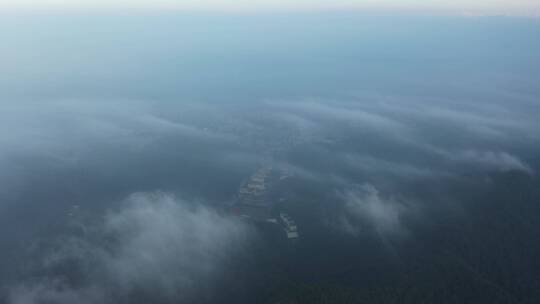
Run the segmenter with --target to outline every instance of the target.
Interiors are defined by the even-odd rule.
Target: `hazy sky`
[[[0,304],[181,304],[312,303],[318,300],[289,301],[303,285],[317,292],[348,289],[363,302],[380,303],[399,298],[401,303],[540,303],[540,277],[538,273],[540,250],[540,81],[540,18],[439,16],[451,12],[525,12],[533,1],[445,0],[382,0],[369,2],[337,0],[186,0],[11,0],[0,0],[0,6],[10,12],[0,15],[0,281]],[[227,211],[237,200],[239,187],[262,165],[274,168],[267,197],[271,205],[295,218],[301,238],[294,249],[257,229]],[[436,17],[364,12],[326,13],[347,5],[389,11],[435,12]],[[151,13],[167,7],[249,11],[264,13]],[[53,13],[11,13],[13,7],[53,8]],[[325,13],[266,13],[281,9],[318,9]]]
[[[121,9],[164,9],[197,10],[238,11],[298,10],[330,10],[353,9],[383,10],[400,11],[427,11],[461,13],[496,14],[517,14],[538,15],[540,11],[540,3],[536,0],[406,0],[296,0],[292,1],[286,0],[152,0],[16,0],[0,0],[0,8],[53,8],[57,9],[74,8]]]

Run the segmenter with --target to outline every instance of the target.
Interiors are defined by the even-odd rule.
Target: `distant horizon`
[[[363,9],[339,9],[317,10],[276,10],[260,11],[250,10],[238,11],[195,9],[170,9],[148,8],[130,8],[126,9],[112,8],[42,8],[8,8],[0,6],[0,15],[25,15],[30,14],[49,15],[53,14],[66,15],[129,15],[138,16],[151,15],[180,15],[223,16],[251,17],[262,16],[290,16],[297,15],[301,16],[334,15],[355,15],[361,17],[391,17],[395,16],[406,17],[438,17],[475,18],[516,18],[523,19],[540,20],[540,10],[527,13],[523,12],[511,12],[507,13],[497,12],[467,11],[448,11],[426,10],[385,10]]]
[[[225,2],[221,0],[188,1],[172,0],[163,0],[151,2],[146,0],[93,1],[85,0],[64,1],[58,0],[0,0],[0,13],[11,12],[88,12],[126,13],[153,12],[209,13],[232,14],[248,14],[252,15],[267,14],[312,13],[338,13],[342,12],[366,14],[401,15],[456,16],[505,16],[528,17],[540,17],[540,4],[529,0],[507,1],[491,0],[473,1],[455,1],[451,2],[443,0],[424,3],[414,0],[403,3],[393,0],[388,0],[379,2],[359,0],[344,0],[334,1],[320,0],[309,2],[303,0],[286,2],[282,1],[270,1],[264,0],[248,2],[242,0]]]

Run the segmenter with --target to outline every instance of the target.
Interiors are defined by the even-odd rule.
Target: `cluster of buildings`
[[[288,239],[293,240],[298,239],[299,236],[298,231],[296,224],[293,220],[288,214],[284,213],[280,213],[279,220],[280,218],[280,223],[282,226]]]
[[[276,213],[275,206],[269,196],[269,192],[271,183],[272,171],[272,167],[264,167],[257,170],[240,188],[238,194],[238,199],[233,209],[236,214],[252,221],[263,223],[268,223],[280,226],[284,232],[287,239],[292,240],[296,240],[299,236],[297,227],[294,221],[288,214],[282,212]]]
[[[237,212],[241,215],[251,219],[263,221],[272,217],[272,205],[268,197],[268,181],[272,168],[264,167],[256,171],[240,188],[238,194],[238,200],[236,206]]]

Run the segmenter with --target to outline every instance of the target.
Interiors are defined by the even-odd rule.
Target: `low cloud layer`
[[[408,206],[392,197],[383,197],[379,192],[377,188],[370,184],[363,185],[346,191],[340,194],[344,202],[344,207],[345,213],[341,221],[342,228],[346,232],[356,235],[362,233],[369,233],[372,229],[381,237],[385,238],[400,235],[406,234],[406,228],[403,224],[403,217],[407,210]]]
[[[341,254],[352,253],[345,270],[359,269],[387,253],[381,244],[398,238],[423,257],[421,268],[462,261],[478,265],[471,256],[485,257],[534,247],[535,222],[540,148],[539,70],[540,47],[536,22],[501,18],[374,18],[350,14],[270,16],[164,15],[68,15],[43,13],[26,18],[12,17],[0,20],[0,32],[5,41],[0,62],[7,69],[0,76],[0,241],[0,302],[9,300],[11,304],[66,303],[158,303],[231,302],[222,295],[232,290],[245,300],[241,285],[249,291],[258,284],[264,294],[273,275],[281,270],[272,265],[259,275],[260,265],[272,255],[302,269],[291,272],[311,279],[314,269],[341,265]],[[297,250],[315,258],[291,262],[287,251],[272,245],[270,250],[244,249],[256,238],[248,226],[219,212],[236,200],[239,188],[260,166],[270,166],[277,177],[269,196],[279,212],[287,212],[296,222],[301,236]],[[460,255],[455,248],[474,248],[479,239],[487,239],[497,230],[508,238],[473,253]],[[532,250],[514,261],[534,261],[506,271],[507,278],[527,271],[540,254]],[[246,279],[234,271],[247,255],[257,261],[248,266],[257,274]],[[318,262],[314,253],[340,247],[333,264],[325,257]],[[522,235],[519,246],[497,250]],[[450,251],[454,255],[444,262],[434,260]],[[426,253],[445,246],[434,259]],[[494,265],[508,264],[504,254]],[[466,239],[459,227],[477,238]],[[241,283],[230,289],[231,277]]]
[[[197,204],[188,204],[166,193],[140,193],[131,195],[122,205],[121,209],[107,214],[102,223],[87,230],[91,231],[78,237],[73,237],[58,240],[54,250],[45,257],[42,267],[52,273],[12,288],[9,304],[38,304],[38,303],[115,303],[116,302],[138,303],[139,300],[144,300],[144,295],[156,297],[155,299],[172,300],[187,302],[206,297],[204,294],[214,290],[218,281],[224,279],[228,270],[227,268],[234,255],[242,252],[252,236],[249,229],[237,219],[228,218],[218,214],[217,212]],[[66,267],[67,273],[54,274],[54,269]],[[136,293],[143,296],[143,299],[137,299]]]
[[[483,151],[483,152],[471,150],[469,150],[447,156],[453,161],[460,162],[466,165],[476,166],[482,169],[501,171],[509,171],[516,170],[531,174],[534,172],[529,165],[525,163],[517,157],[508,153],[504,152]]]

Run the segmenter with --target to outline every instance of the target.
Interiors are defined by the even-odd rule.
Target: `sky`
[[[540,11],[540,4],[534,0],[479,0],[475,1],[463,0],[343,0],[298,0],[294,1],[276,0],[161,0],[154,1],[146,0],[117,0],[113,1],[103,0],[0,0],[0,8],[11,9],[15,8],[38,9],[112,9],[126,10],[135,9],[178,10],[192,10],[241,12],[246,11],[257,12],[280,11],[315,11],[338,10],[367,10],[397,12],[460,14],[496,14],[519,15],[537,15]]]

